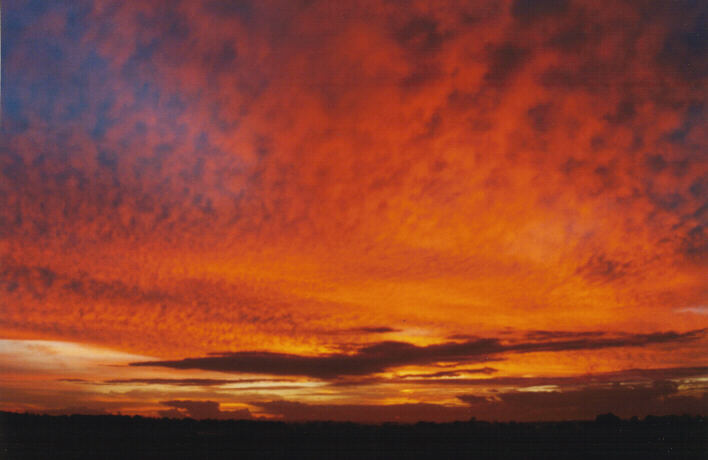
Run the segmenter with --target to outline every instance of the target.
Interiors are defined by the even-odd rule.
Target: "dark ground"
[[[124,416],[48,416],[0,412],[0,459],[54,458],[127,459],[155,458],[234,459],[330,459],[338,460],[401,459],[604,459],[708,459],[708,421],[706,417],[672,416],[627,420],[621,420],[611,415],[598,416],[597,421],[580,421],[529,423],[492,423],[476,421],[437,424],[433,423],[368,425],[326,422],[294,423],[256,421],[234,421],[158,419]]]

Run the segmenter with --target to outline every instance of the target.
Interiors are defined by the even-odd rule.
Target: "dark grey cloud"
[[[508,343],[503,343],[498,339],[483,338],[425,346],[418,346],[408,343],[392,341],[385,341],[361,347],[352,354],[338,353],[315,356],[308,356],[260,351],[249,351],[226,353],[214,353],[208,356],[169,361],[152,361],[131,363],[132,366],[156,366],[180,369],[195,369],[228,372],[280,375],[298,375],[324,379],[330,379],[342,376],[367,375],[382,372],[391,368],[407,365],[423,365],[439,362],[482,362],[487,356],[508,353],[557,352],[579,350],[593,350],[607,348],[649,346],[657,344],[667,344],[682,343],[699,340],[705,336],[706,328],[680,333],[672,331],[647,334],[625,334],[614,337],[584,337],[560,340]]]
[[[352,332],[371,333],[382,333],[397,332],[401,330],[389,327],[360,327],[362,328],[357,328],[351,329]]]
[[[0,290],[13,292],[20,286],[35,298],[40,300],[45,298],[51,292],[65,296],[78,296],[84,298],[107,300],[125,303],[136,304],[178,301],[175,295],[155,289],[145,289],[129,285],[121,281],[105,281],[92,278],[88,273],[81,273],[77,275],[68,275],[40,265],[34,266],[17,264],[10,257],[0,258]]]
[[[486,396],[475,394],[461,395],[457,397],[468,404],[477,418],[502,420],[515,419],[520,421],[574,419],[592,419],[598,414],[611,412],[622,417],[677,414],[704,415],[708,413],[708,391],[690,395],[680,394],[676,382],[656,381],[646,385],[626,385],[616,384],[601,386],[591,386],[569,391],[515,391]]]
[[[511,7],[511,13],[513,17],[523,22],[531,22],[549,16],[565,12],[569,4],[569,0],[514,0]]]
[[[632,265],[631,261],[623,261],[615,260],[603,254],[594,254],[582,265],[578,268],[576,272],[591,282],[598,282],[603,283],[613,281],[626,275],[631,273]]]
[[[708,254],[708,233],[703,225],[695,225],[683,239],[682,246],[681,248],[686,257],[696,261],[705,263],[706,257]]]
[[[316,331],[319,333],[335,335],[350,335],[373,334],[383,334],[387,333],[400,332],[400,329],[384,326],[366,326],[362,327],[359,327],[335,330],[323,331]]]
[[[133,366],[159,366],[186,369],[204,369],[228,372],[244,372],[283,375],[304,375],[320,378],[334,378],[341,375],[364,375],[381,372],[390,367],[416,363],[422,364],[448,358],[461,357],[465,354],[480,356],[492,350],[499,352],[501,345],[495,339],[484,339],[479,341],[460,344],[452,343],[427,347],[419,347],[408,343],[388,341],[362,347],[353,354],[334,354],[319,356],[304,356],[291,354],[251,351],[219,354],[200,358],[188,358],[178,361],[165,361],[132,363]]]
[[[401,46],[417,54],[422,53],[433,53],[439,50],[447,37],[440,29],[438,24],[433,18],[427,17],[417,17],[412,19],[395,32],[395,36],[396,42]]]
[[[492,374],[498,372],[497,369],[490,367],[484,367],[482,368],[470,368],[458,369],[447,371],[441,371],[432,373],[410,374],[403,377],[405,379],[434,379],[442,377],[456,377],[465,374]]]
[[[602,77],[605,70],[599,61],[590,58],[584,62],[574,65],[565,64],[551,66],[539,75],[538,79],[541,85],[549,89],[558,90],[568,90],[583,89],[591,92],[607,86],[607,79]]]
[[[204,10],[219,17],[237,17],[242,19],[245,21],[249,19],[253,14],[254,5],[249,1],[240,1],[226,2],[219,0],[211,0],[204,3]]]
[[[630,121],[634,118],[636,114],[636,110],[635,103],[631,99],[627,98],[619,102],[614,112],[606,115],[605,118],[608,122],[615,124],[619,124],[626,123]]]
[[[439,66],[434,63],[423,63],[418,65],[407,75],[400,80],[400,86],[405,89],[417,89],[421,87],[434,82],[442,77],[443,75]]]
[[[541,103],[530,108],[527,113],[531,127],[538,132],[546,132],[551,128],[553,121],[553,105],[549,103]]]
[[[648,369],[639,368],[600,373],[584,374],[569,376],[548,376],[526,377],[511,376],[505,377],[473,378],[429,378],[435,376],[431,375],[426,378],[417,378],[420,376],[409,376],[412,378],[398,379],[379,379],[376,383],[397,382],[405,380],[408,384],[465,386],[482,387],[519,387],[552,386],[567,388],[590,384],[612,384],[643,383],[661,380],[681,380],[708,376],[708,367],[699,367],[679,367]]]
[[[172,418],[182,418],[187,417],[197,419],[253,419],[250,411],[246,408],[233,411],[222,411],[218,402],[212,401],[174,400],[161,402],[161,404],[170,407],[171,409],[158,412],[160,416]]]
[[[528,50],[510,42],[489,48],[489,57],[488,70],[484,77],[486,83],[493,87],[502,87],[521,69],[528,59],[530,55]]]
[[[700,387],[701,383],[690,383],[691,379],[708,376],[708,367],[694,366],[649,369],[637,368],[608,372],[562,376],[537,376],[533,377],[511,376],[483,377],[485,378],[460,377],[465,369],[419,374],[388,378],[374,376],[370,377],[346,377],[330,382],[329,385],[339,387],[348,387],[405,383],[406,384],[457,387],[469,387],[491,389],[495,391],[501,388],[523,388],[545,386],[568,390],[592,384],[646,384],[654,381],[672,380],[685,383],[695,387]],[[477,373],[493,374],[497,371],[492,368],[479,368]]]
[[[703,328],[680,333],[673,331],[644,334],[622,334],[616,337],[596,338],[581,338],[569,340],[563,340],[543,342],[520,343],[509,346],[506,350],[521,353],[547,351],[593,350],[597,349],[621,347],[638,347],[659,344],[684,343],[699,340],[705,336],[708,329]]]
[[[533,330],[524,332],[524,337],[531,340],[543,340],[569,338],[580,338],[599,337],[607,335],[609,334],[604,331],[568,331],[546,330]]]
[[[687,19],[681,26],[674,29],[665,39],[662,50],[657,57],[659,63],[686,81],[698,84],[708,76],[708,33],[708,9],[703,2],[695,2],[703,5],[701,12],[692,18]],[[676,8],[684,8],[693,2],[676,2]]]
[[[130,379],[116,379],[106,380],[101,383],[106,384],[135,384],[158,385],[189,386],[196,386],[200,387],[207,386],[218,386],[236,384],[258,383],[277,382],[286,382],[290,381],[279,379],[275,380],[267,379],[214,379],[192,378],[177,379],[167,378],[132,378]]]

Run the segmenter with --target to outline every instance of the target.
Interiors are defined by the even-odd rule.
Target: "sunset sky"
[[[611,411],[623,417],[708,412],[708,2],[687,0],[339,1],[313,0],[251,1],[84,1],[6,0],[2,2],[2,126],[0,133],[0,410],[48,413],[117,413],[150,416],[306,420],[403,421],[583,419]]]

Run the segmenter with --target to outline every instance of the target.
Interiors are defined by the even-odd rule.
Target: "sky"
[[[708,3],[699,1],[582,1],[578,0],[448,1],[359,0],[163,1],[6,0],[2,5],[2,127],[0,133],[0,410],[45,413],[116,413],[149,416],[289,420],[414,421],[588,419],[609,411],[623,417],[708,412]]]

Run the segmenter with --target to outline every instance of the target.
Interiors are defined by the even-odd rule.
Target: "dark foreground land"
[[[704,417],[674,416],[621,420],[611,415],[599,416],[596,421],[582,421],[531,423],[492,423],[475,421],[436,424],[432,423],[368,425],[329,422],[289,423],[280,422],[155,419],[125,416],[46,416],[0,412],[0,459],[50,458],[133,459],[149,458],[240,459],[437,459],[659,459],[708,459],[708,419]]]

